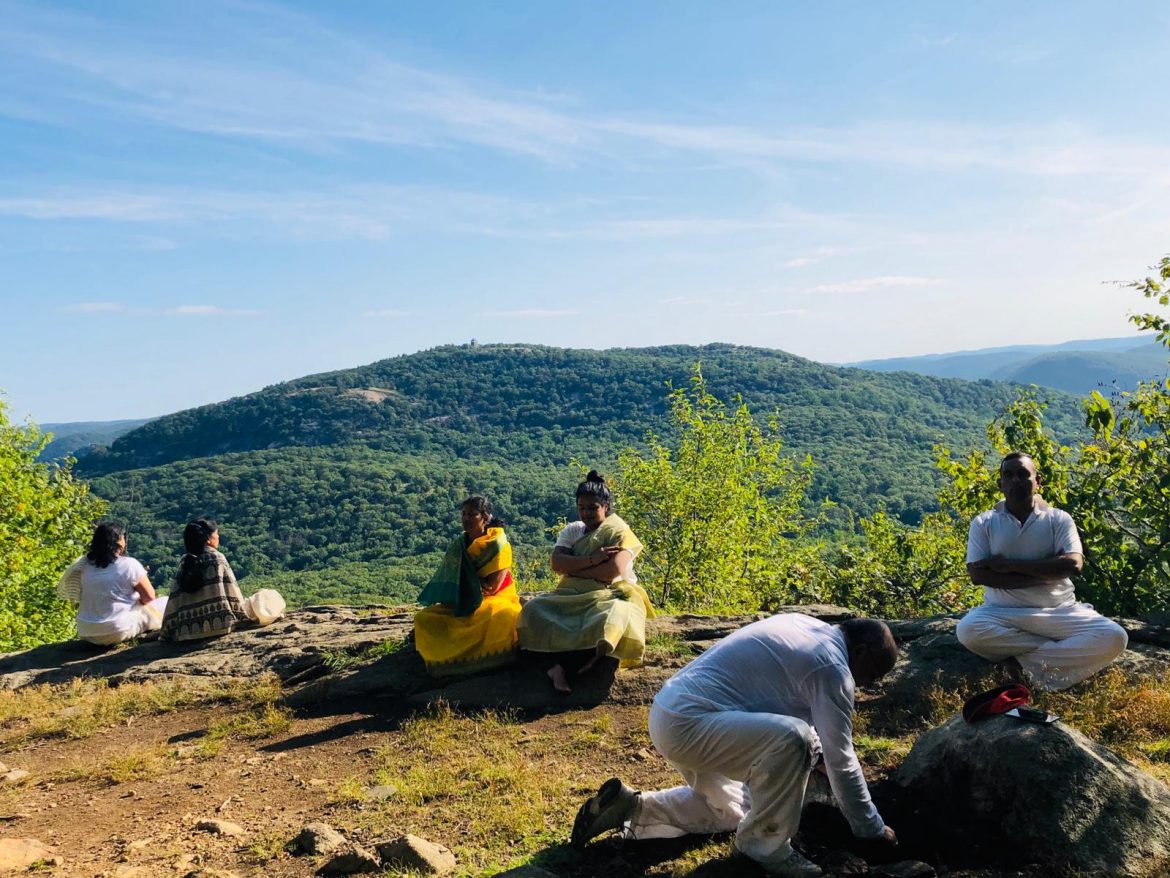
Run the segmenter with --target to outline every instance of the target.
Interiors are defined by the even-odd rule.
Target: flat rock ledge
[[[287,691],[287,702],[296,707],[342,702],[423,704],[439,698],[455,706],[471,709],[501,707],[535,711],[583,708],[603,702],[627,705],[646,705],[674,672],[718,640],[766,614],[734,616],[664,615],[648,622],[648,650],[644,667],[608,674],[598,672],[577,683],[569,696],[552,694],[540,661],[468,678],[431,678],[413,647],[411,608],[313,606],[295,610],[267,628],[245,628],[212,641],[176,644],[154,640],[105,649],[74,640],[0,656],[0,688],[14,689],[29,685],[65,683],[78,678],[104,678],[111,683],[179,680],[192,682],[251,678],[266,673],[277,676]],[[952,689],[968,688],[987,676],[993,666],[961,648],[954,634],[957,615],[889,622],[901,649],[899,662],[864,708],[880,713],[916,702],[931,685]],[[1133,673],[1165,673],[1170,666],[1170,619],[1120,621],[1130,634],[1130,647],[1117,665]],[[833,623],[857,615],[850,610],[829,605],[781,607],[776,612],[801,612]]]

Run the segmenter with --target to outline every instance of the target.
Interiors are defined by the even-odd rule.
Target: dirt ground
[[[65,861],[56,874],[92,878],[186,875],[199,870],[228,870],[238,875],[305,876],[314,874],[322,859],[288,854],[283,848],[306,823],[322,819],[352,839],[370,842],[410,831],[460,851],[462,839],[445,835],[451,828],[439,811],[429,826],[396,819],[394,802],[356,801],[354,791],[373,785],[382,754],[397,744],[404,712],[342,712],[321,716],[294,716],[286,730],[272,737],[253,741],[227,740],[214,756],[198,756],[197,747],[213,723],[223,720],[225,708],[214,705],[137,718],[82,740],[39,740],[0,754],[9,767],[31,772],[25,784],[0,789],[0,835],[37,838],[56,849]],[[527,722],[512,720],[520,745],[529,740],[575,741],[583,729],[595,729],[603,716],[605,746],[558,763],[557,773],[569,772],[570,791],[586,797],[605,778],[617,772],[634,785],[652,788],[672,781],[672,770],[653,752],[645,733],[645,708],[618,707],[552,714]],[[548,820],[548,835],[568,834],[575,797],[571,795]],[[219,836],[193,828],[208,818],[232,821],[245,830],[241,837]],[[552,844],[542,860],[581,866],[580,858]],[[461,869],[464,874],[489,874],[509,864],[503,861],[485,871]],[[619,847],[598,846],[610,862]],[[673,855],[659,863],[670,874]]]

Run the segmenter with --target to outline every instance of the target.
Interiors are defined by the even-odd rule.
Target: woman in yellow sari
[[[632,563],[643,547],[628,525],[611,511],[613,496],[603,476],[592,470],[576,490],[576,503],[580,521],[569,524],[559,535],[550,560],[553,571],[561,575],[558,587],[551,592],[536,596],[523,609],[518,624],[520,648],[531,652],[558,653],[589,650],[584,663],[572,671],[573,675],[585,674],[601,660],[613,656],[623,668],[640,666],[645,648],[645,620],[654,613],[646,592],[638,586]],[[570,693],[569,675],[560,659],[546,671],[557,692]]]
[[[491,504],[486,498],[476,495],[465,500],[461,508],[462,534],[451,543],[438,570],[418,598],[424,608],[415,615],[415,644],[431,676],[443,676],[462,674],[506,665],[515,660],[516,623],[521,607],[511,576],[512,552],[500,519],[493,516]]]

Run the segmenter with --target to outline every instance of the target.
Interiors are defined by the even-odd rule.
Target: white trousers
[[[791,852],[790,840],[799,824],[808,777],[822,749],[815,730],[800,719],[774,714],[731,711],[717,711],[685,716],[655,707],[650,710],[649,733],[656,748],[682,775],[687,785],[640,795],[640,806],[626,832],[626,837],[640,839],[676,837],[692,833],[736,832],[736,848],[764,865],[782,862]]]
[[[168,600],[168,596],[161,596],[147,604],[136,603],[130,607],[116,619],[100,623],[77,622],[78,634],[79,638],[98,645],[113,645],[137,637],[146,632],[159,630]]]
[[[1046,690],[1061,690],[1076,684],[1105,667],[1123,652],[1128,642],[1127,634],[1118,624],[1100,615],[1087,603],[1058,608],[1008,607],[983,605],[972,609],[958,623],[956,635],[963,646],[983,658],[994,661],[1015,657],[1037,686]]]

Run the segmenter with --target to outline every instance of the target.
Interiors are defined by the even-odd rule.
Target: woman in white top
[[[125,555],[126,539],[123,529],[115,524],[104,523],[97,525],[84,561],[78,563],[80,588],[77,627],[79,638],[100,645],[111,645],[134,638],[148,631],[159,630],[168,598],[157,598],[143,565],[135,559]]]

